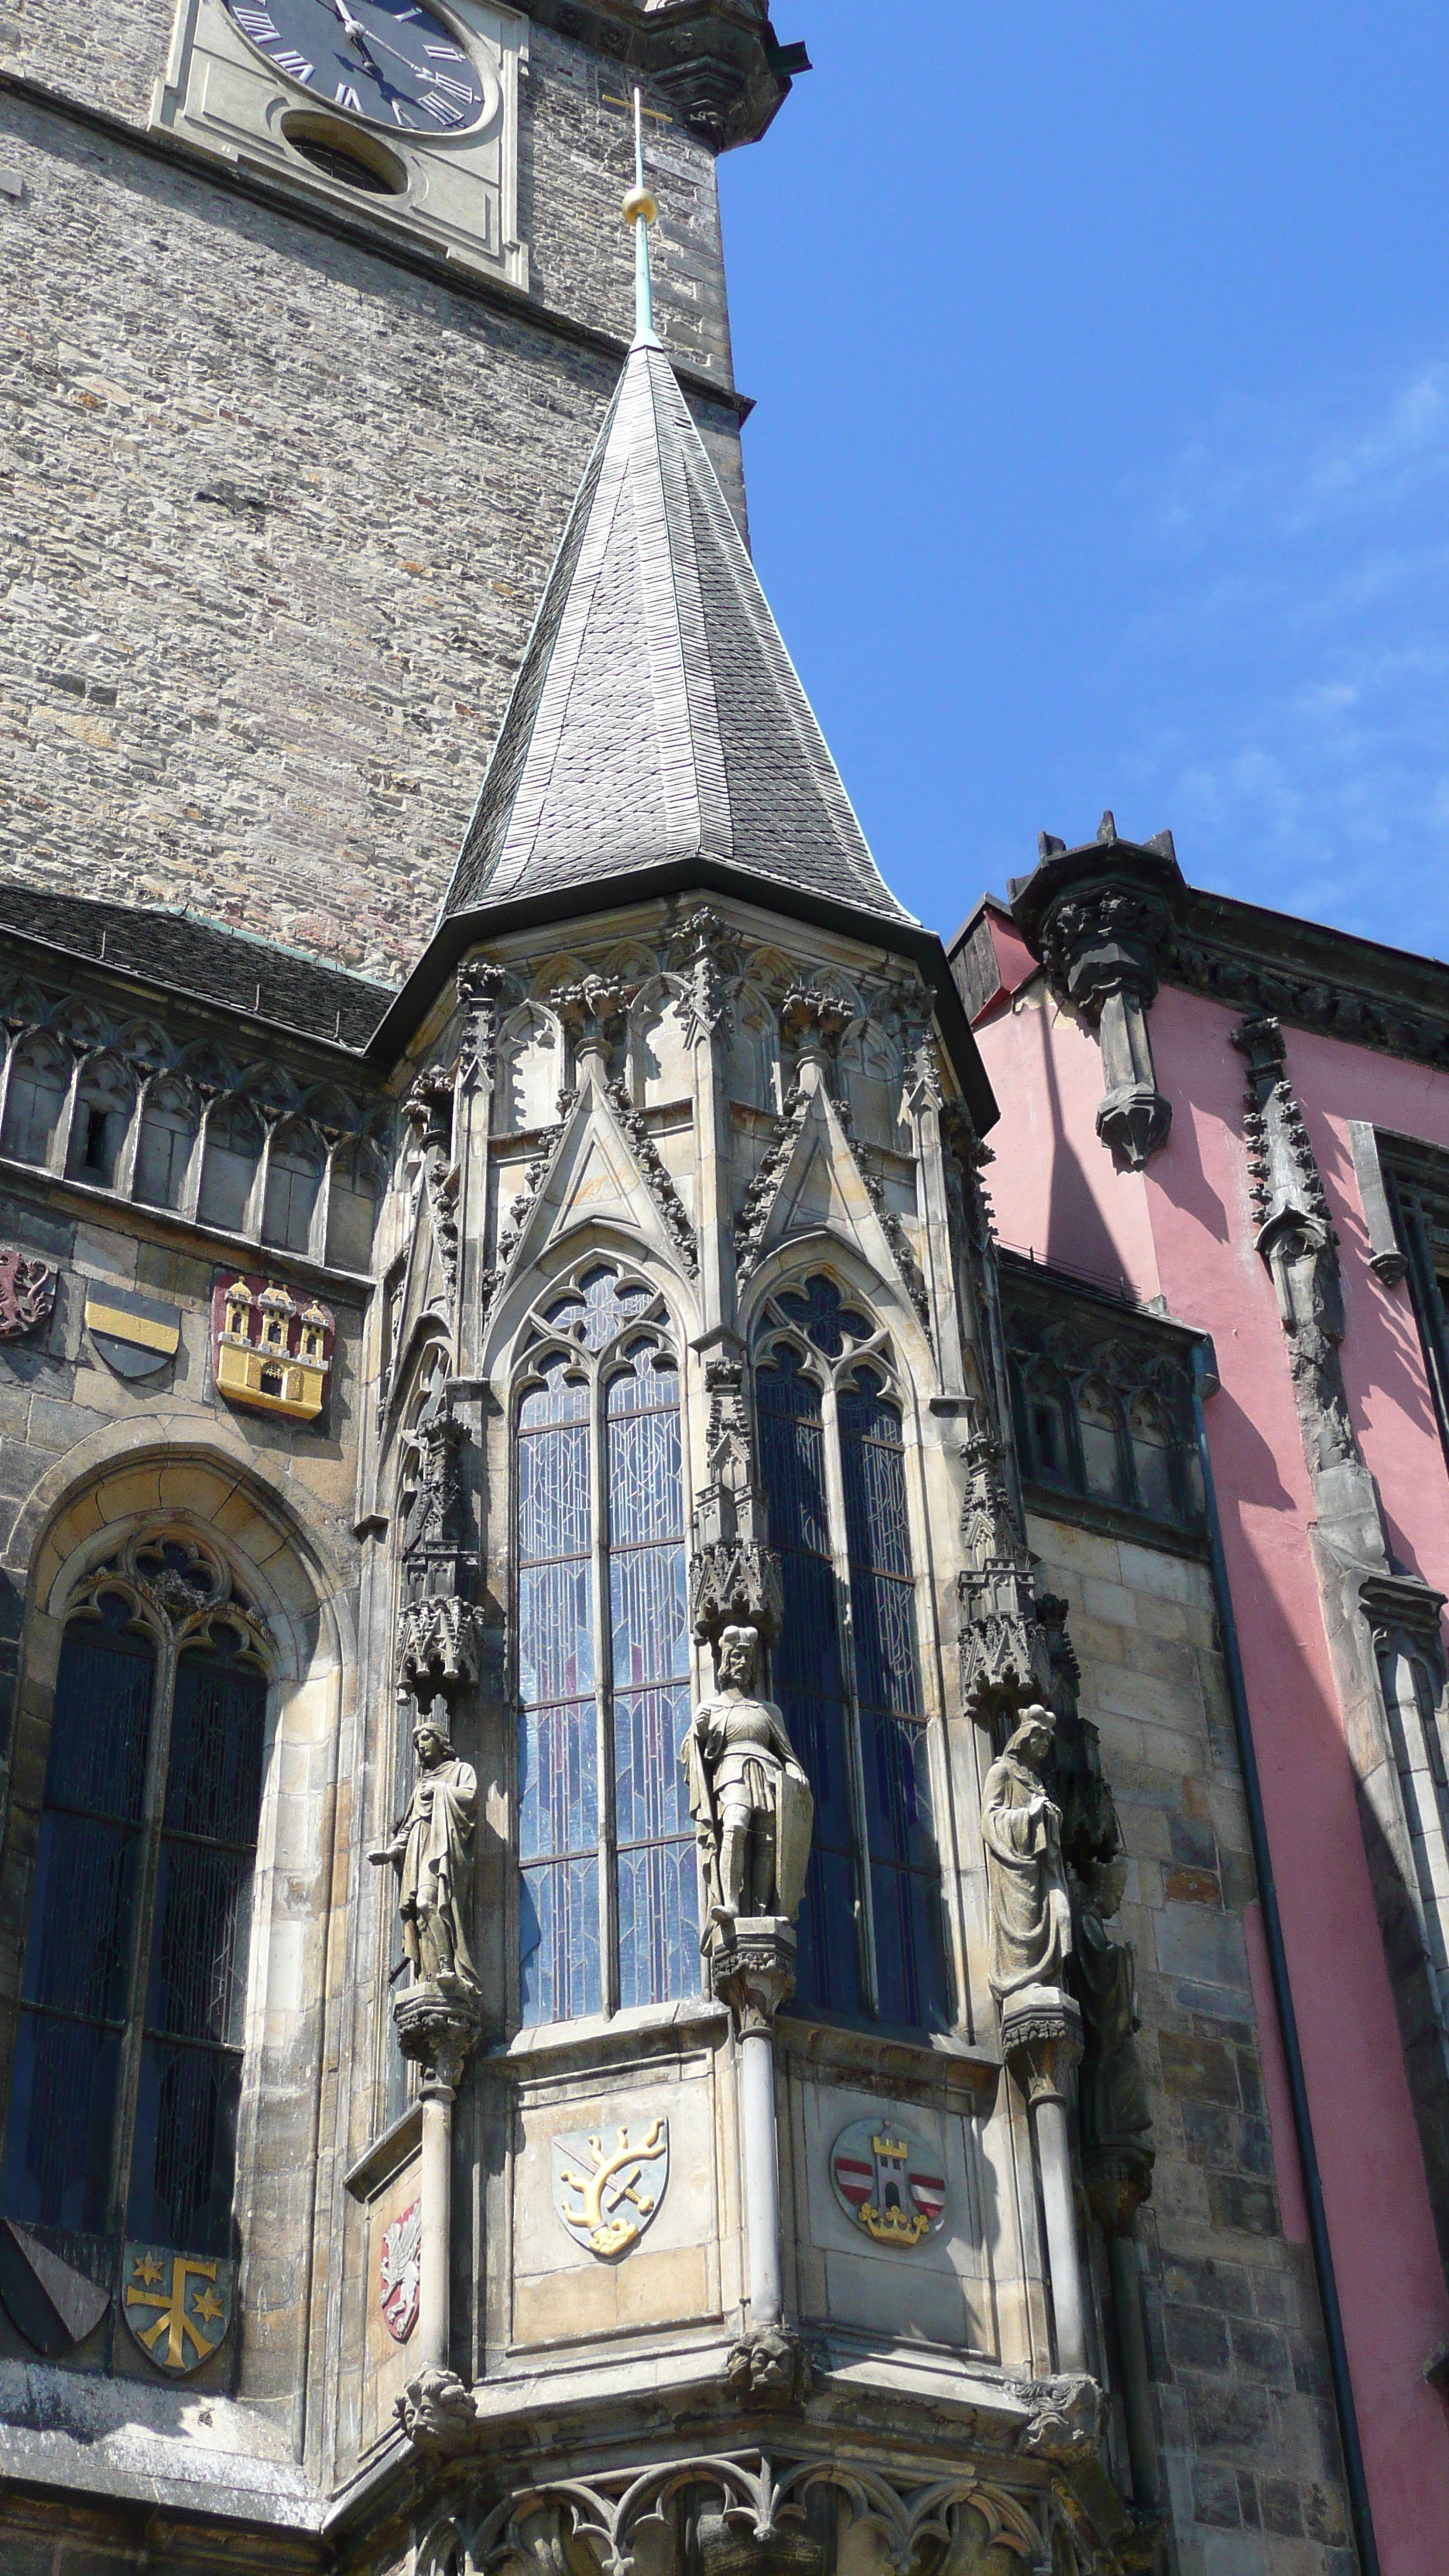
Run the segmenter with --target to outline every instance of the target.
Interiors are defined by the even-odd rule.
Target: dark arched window
[[[660,1309],[650,1289],[598,1264],[540,1315],[518,1415],[518,1683],[520,1702],[521,1985],[524,2022],[550,2022],[679,1997],[699,1990],[698,1875],[681,1752],[690,1717],[681,1399],[678,1366],[656,1332],[637,1329]]]
[[[798,1926],[797,2001],[808,2008],[920,2028],[942,2026],[947,2010],[940,1872],[933,1827],[928,1734],[923,1715],[901,1417],[880,1370],[854,1357],[860,1344],[882,1341],[867,1317],[847,1306],[829,1280],[775,1299],[771,1316],[800,1330],[825,1368],[790,1341],[774,1342],[755,1379],[771,1541],[783,1559],[785,1609],[781,1640],[772,1657],[773,1687],[815,1793],[815,1822],[808,1884]]]
[[[250,1902],[261,1786],[266,1692],[256,1622],[239,1604],[223,1604],[225,1576],[191,1545],[167,1540],[139,1548],[101,1578],[64,1633],[56,1684],[0,2184],[0,2209],[15,2221],[92,2238],[129,2239],[205,2256],[229,2254]]]

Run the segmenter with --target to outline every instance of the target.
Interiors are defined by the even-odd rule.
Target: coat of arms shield
[[[875,2242],[908,2249],[916,2246],[944,2221],[947,2192],[940,2159],[894,2117],[880,2116],[853,2121],[838,2135],[831,2153],[831,2179],[840,2206]]]
[[[0,1343],[20,1339],[45,1323],[54,1309],[58,1276],[56,1265],[12,1247],[0,1248]]]
[[[135,2340],[158,2368],[172,2376],[188,2375],[220,2347],[230,2322],[235,2268],[230,2262],[129,2242],[124,2247],[121,2310]]]
[[[628,2124],[618,2127],[612,2145],[599,2135],[568,2133],[552,2140],[553,2201],[556,2213],[573,2239],[602,2260],[613,2260],[629,2252],[658,2214],[669,2180],[669,2142],[667,2118],[652,2119],[636,2145],[631,2145]]]
[[[387,2226],[382,2237],[379,2270],[379,2299],[384,2325],[395,2341],[405,2343],[416,2325],[420,2296],[421,2202],[420,2196]]]

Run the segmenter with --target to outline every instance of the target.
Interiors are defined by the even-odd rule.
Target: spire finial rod
[[[636,173],[634,186],[626,195],[623,202],[624,219],[634,226],[636,251],[636,323],[635,344],[655,339],[652,292],[652,278],[648,234],[649,227],[657,218],[659,205],[644,180],[642,92],[637,85],[633,92]]]

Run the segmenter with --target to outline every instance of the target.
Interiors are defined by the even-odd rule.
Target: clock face
[[[436,136],[474,128],[489,110],[491,86],[450,29],[431,10],[410,0],[223,0],[230,19],[272,66],[326,106],[386,127]]]

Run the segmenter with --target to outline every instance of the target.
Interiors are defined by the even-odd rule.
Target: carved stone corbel
[[[1040,863],[1030,877],[1011,881],[1012,915],[1058,998],[1070,1001],[1099,1039],[1106,1087],[1096,1120],[1100,1138],[1126,1167],[1139,1170],[1168,1140],[1172,1106],[1158,1087],[1147,1018],[1185,890],[1169,831],[1141,845],[1120,840],[1110,811],[1104,814],[1095,842],[1069,850],[1051,834],[1039,836]]]

